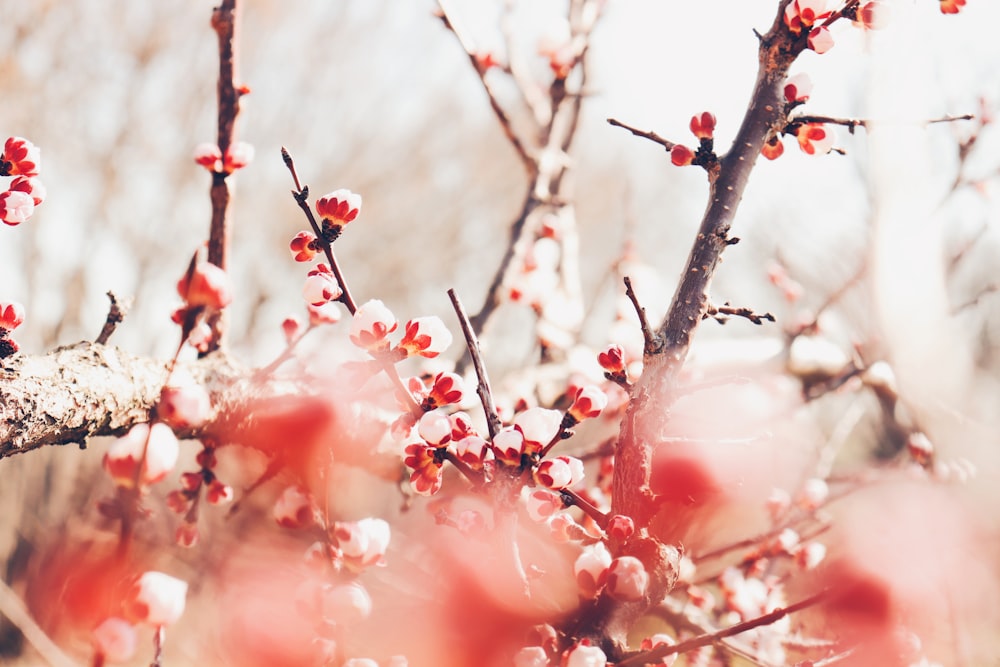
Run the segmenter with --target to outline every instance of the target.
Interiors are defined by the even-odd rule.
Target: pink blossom
[[[136,650],[138,641],[135,628],[123,618],[112,617],[105,620],[93,630],[91,639],[96,652],[109,662],[125,662],[131,659]]]
[[[359,307],[353,317],[350,332],[350,339],[355,345],[371,351],[378,351],[388,349],[389,343],[386,338],[388,334],[395,330],[397,326],[397,321],[391,311],[379,300],[370,300]]]
[[[491,442],[496,459],[504,463],[512,466],[516,466],[520,465],[522,456],[525,452],[525,440],[523,434],[518,430],[513,427],[505,427],[498,432]]]
[[[689,126],[693,134],[700,140],[713,138],[714,131],[716,124],[716,120],[715,115],[707,111],[692,117]]]
[[[606,583],[608,593],[617,600],[628,601],[639,600],[644,596],[648,586],[650,578],[642,562],[637,558],[630,556],[622,556],[613,560],[608,568]]]
[[[214,505],[222,505],[231,502],[234,498],[234,491],[232,487],[216,479],[209,483],[205,494],[205,498],[208,503]]]
[[[865,29],[877,30],[885,28],[888,24],[890,19],[891,10],[887,2],[876,0],[864,4],[857,10],[857,22],[862,25]]]
[[[313,326],[318,326],[322,324],[333,324],[339,322],[341,318],[341,310],[335,301],[329,301],[319,305],[308,304],[307,308],[310,324]]]
[[[163,422],[156,422],[151,426],[147,423],[137,424],[124,436],[118,439],[110,445],[103,459],[103,464],[106,471],[119,486],[132,487],[138,478],[139,485],[148,485],[161,480],[175,467],[179,453],[179,444],[172,430]],[[138,473],[140,462],[142,462],[142,472]],[[145,447],[145,459],[143,462],[143,451]]]
[[[9,190],[14,191],[19,191],[31,195],[33,202],[36,207],[43,203],[47,193],[45,187],[39,178],[32,176],[18,176],[10,182]]]
[[[452,425],[452,440],[456,441],[470,435],[476,435],[471,419],[467,413],[459,411],[449,415],[449,419]]]
[[[831,31],[825,26],[819,26],[812,29],[809,34],[807,42],[809,47],[818,54],[822,54],[827,52],[834,46],[834,40]]]
[[[206,142],[198,144],[195,148],[193,156],[196,164],[204,167],[211,172],[221,171],[222,163],[222,152],[216,144]]]
[[[799,34],[803,28],[809,28],[817,22],[830,16],[830,12],[826,10],[827,0],[794,0],[785,9],[784,19],[785,23],[793,33]]]
[[[342,292],[332,271],[326,264],[320,263],[314,269],[309,271],[302,289],[302,294],[305,300],[312,306],[320,306],[332,300],[340,298]]]
[[[796,129],[796,137],[799,143],[801,150],[811,155],[824,154],[828,153],[832,149],[835,139],[835,135],[831,130],[822,124],[818,123],[806,123],[799,125]]]
[[[827,484],[823,479],[817,478],[810,478],[804,483],[797,500],[797,504],[804,509],[811,511],[817,509],[825,502],[829,494],[829,489]]]
[[[366,589],[357,580],[349,583],[326,587],[322,597],[322,616],[325,621],[342,625],[348,625],[356,623],[369,617],[372,610],[372,600]]]
[[[574,563],[574,571],[580,594],[587,599],[595,597],[605,582],[607,571],[611,564],[612,558],[604,543],[599,542],[585,547]]]
[[[232,292],[228,274],[221,268],[209,262],[199,262],[180,279],[177,284],[177,292],[188,306],[203,306],[219,311],[232,301]]]
[[[578,422],[599,416],[607,405],[608,401],[607,395],[598,387],[594,385],[589,385],[580,388],[577,392],[573,403],[567,412]]]
[[[481,437],[477,435],[470,435],[463,438],[455,443],[455,453],[458,458],[475,470],[479,470],[483,468],[486,462],[494,458],[493,452],[489,447],[487,442]]]
[[[634,521],[631,517],[619,514],[610,517],[606,531],[609,536],[614,539],[623,542],[629,539],[635,533],[635,526]]]
[[[35,204],[32,196],[25,192],[18,190],[8,190],[0,193],[0,219],[6,224],[10,226],[16,226],[28,220],[34,212]]]
[[[433,316],[415,318],[408,321],[405,326],[405,333],[399,344],[399,349],[405,350],[407,356],[417,355],[429,358],[436,357],[452,343],[452,335],[440,318]]]
[[[557,491],[571,487],[582,480],[584,476],[584,467],[581,460],[571,456],[560,456],[555,458],[543,460],[534,471],[534,480],[540,485]]]
[[[547,667],[549,663],[547,655],[543,647],[539,646],[531,646],[520,649],[514,656],[514,667]]]
[[[253,159],[255,152],[254,147],[249,143],[240,141],[230,146],[225,155],[223,162],[223,168],[225,172],[230,173],[247,166]]]
[[[195,523],[184,522],[176,529],[174,539],[176,544],[184,548],[192,548],[197,545],[200,536],[197,524]]]
[[[296,529],[312,526],[316,522],[317,510],[308,491],[299,486],[289,486],[282,493],[273,506],[273,515],[277,523],[282,527]]]
[[[18,302],[0,302],[0,333],[0,337],[2,337],[15,329],[22,324],[25,318],[25,310],[22,304]]]
[[[186,594],[188,589],[187,582],[158,571],[150,571],[143,574],[134,585],[129,598],[129,607],[136,619],[155,627],[170,625],[177,621],[184,611]]]
[[[436,457],[436,448],[420,443],[415,443],[406,447],[406,457],[402,462],[414,471],[410,475],[410,485],[415,493],[425,496],[431,496],[441,490],[441,469],[442,463]]]
[[[802,545],[795,554],[795,560],[799,567],[805,570],[813,570],[824,560],[827,552],[826,546],[822,543],[813,541]]]
[[[589,645],[588,640],[582,640],[581,642],[566,652],[563,656],[562,663],[562,667],[605,667],[607,664],[607,658],[603,651],[598,647]]]
[[[557,512],[565,507],[560,496],[557,494],[545,489],[531,489],[527,494],[525,501],[526,508],[529,516],[532,520],[540,522],[546,520]]]
[[[40,168],[40,149],[27,139],[20,137],[9,137],[5,143],[2,157],[3,161],[10,164],[9,171],[1,175],[12,175],[37,176]]]
[[[680,144],[675,144],[670,151],[672,164],[676,166],[686,166],[692,163],[694,156],[694,152],[689,148]]]
[[[382,564],[391,538],[391,530],[389,525],[385,520],[378,518],[366,518],[355,522],[335,522],[333,532],[346,563],[353,569],[358,570],[368,567]]]
[[[617,344],[610,344],[607,348],[598,355],[598,362],[605,372],[613,374],[625,374],[625,369],[624,357],[625,355],[623,348]]]
[[[304,231],[300,231],[296,235],[289,243],[289,247],[295,261],[300,262],[307,262],[313,260],[319,249],[319,245],[316,236],[310,232]]]
[[[337,226],[343,226],[354,220],[359,214],[362,203],[362,196],[347,189],[338,189],[320,198],[316,203],[316,209],[319,216],[325,220]]]
[[[188,374],[177,370],[171,376],[169,383],[161,389],[160,398],[156,408],[156,415],[173,428],[181,430],[199,426],[207,420],[212,411],[211,400],[207,391]]]
[[[808,74],[804,72],[800,72],[788,78],[785,83],[783,91],[785,98],[789,103],[804,102],[808,100],[812,90],[813,84]]]
[[[425,413],[419,420],[417,425],[418,433],[427,443],[437,447],[446,445],[451,439],[452,430],[450,421],[448,417],[442,413],[437,411],[431,411]]]
[[[464,392],[464,383],[461,377],[454,373],[441,372],[435,376],[431,389],[427,397],[432,405],[437,406],[460,403],[462,401]]]
[[[539,452],[560,433],[563,416],[560,411],[537,407],[533,407],[518,413],[514,418],[514,426],[524,435],[525,448],[528,453]]]

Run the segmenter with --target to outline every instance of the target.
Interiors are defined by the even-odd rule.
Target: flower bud
[[[188,583],[158,571],[150,571],[143,574],[134,585],[128,600],[128,607],[137,619],[155,627],[170,625],[177,621],[184,610]]]

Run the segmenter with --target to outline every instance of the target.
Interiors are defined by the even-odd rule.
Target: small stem
[[[447,293],[451,301],[466,340],[467,346],[478,380],[477,392],[483,407],[487,422],[487,426],[491,440],[497,435],[502,425],[495,406],[489,379],[481,354],[479,343],[475,332],[463,306],[453,287]]]
[[[641,306],[635,293],[629,276],[625,276],[623,279],[626,289],[626,294],[633,306],[637,314],[641,330],[644,340],[644,354],[649,355],[656,353],[662,346],[662,341],[659,336],[653,333],[647,319],[645,309]]]
[[[610,125],[624,129],[628,131],[635,136],[646,139],[663,146],[666,151],[670,152],[676,144],[662,137],[654,132],[641,130],[613,118],[608,118],[607,121]]]
[[[99,335],[95,340],[95,344],[105,345],[113,334],[118,324],[122,322],[131,304],[129,302],[123,303],[119,303],[117,296],[111,291],[106,292],[110,302],[109,312],[106,317],[106,320]]]
[[[829,596],[829,591],[825,590],[786,607],[775,609],[774,611],[715,632],[701,635],[673,645],[661,645],[651,650],[637,654],[616,663],[616,667],[635,667],[646,664],[659,662],[664,657],[675,654],[682,654],[704,646],[712,645],[728,637],[739,634],[758,627],[769,625],[790,614],[815,605],[825,600]]]
[[[577,506],[586,514],[591,517],[602,530],[606,530],[609,520],[609,516],[598,509],[588,501],[573,491],[568,489],[564,489],[559,492],[564,502],[567,506]]]
[[[272,374],[283,364],[293,356],[293,353],[301,340],[309,333],[317,327],[310,323],[306,330],[288,343],[286,347],[279,356],[266,366],[258,370],[254,375],[254,380],[263,380]]]

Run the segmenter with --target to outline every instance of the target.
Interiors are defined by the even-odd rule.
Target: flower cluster
[[[681,144],[674,144],[670,151],[672,163],[676,166],[685,166],[693,164],[706,167],[715,159],[713,149],[716,120],[714,114],[706,111],[691,118],[689,125],[690,130],[699,141],[699,149],[693,150]]]
[[[13,227],[27,221],[33,213],[35,208],[43,202],[46,196],[46,189],[38,177],[40,166],[40,149],[26,139],[19,137],[10,137],[5,142],[0,162],[0,176],[13,176],[6,190],[0,193],[0,221]]]
[[[434,316],[420,317],[407,321],[404,327],[404,333],[398,344],[393,345],[388,336],[397,329],[398,323],[394,315],[381,300],[372,299],[358,307],[352,319],[349,337],[355,345],[377,355],[387,353],[396,359],[403,359],[413,356],[432,358],[436,357],[450,345],[453,339],[451,334],[440,318]]]

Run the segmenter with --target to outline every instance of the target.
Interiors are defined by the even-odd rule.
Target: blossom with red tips
[[[240,141],[230,146],[227,150],[223,160],[223,170],[227,173],[232,173],[237,170],[246,167],[253,159],[255,152],[254,148],[250,143]]]
[[[608,568],[606,580],[606,588],[609,595],[617,600],[626,601],[633,601],[641,599],[644,595],[649,585],[650,577],[643,564],[639,559],[631,556],[622,556],[613,560]]]
[[[832,34],[828,27],[824,26],[817,26],[810,31],[807,41],[807,46],[818,54],[822,54],[830,50],[833,46],[834,42]]]
[[[184,581],[161,572],[150,571],[143,574],[135,584],[129,596],[128,608],[135,619],[155,627],[170,625],[177,621],[184,611],[188,584]]]
[[[563,415],[560,411],[538,407],[533,407],[518,413],[514,418],[514,426],[522,433],[525,443],[525,450],[528,454],[539,452],[553,440],[562,430]]]
[[[23,305],[17,302],[0,302],[0,337],[4,337],[23,323],[25,316],[25,311]]]
[[[624,374],[625,372],[624,350],[619,344],[610,344],[606,349],[598,354],[598,362],[604,371],[613,375]]]
[[[608,403],[608,398],[604,391],[594,385],[589,385],[580,388],[575,395],[574,402],[566,412],[577,422],[599,416]]]
[[[804,123],[795,128],[795,134],[802,151],[810,155],[826,154],[832,149],[835,139],[834,133],[828,128],[820,123]]]
[[[137,424],[126,434],[111,444],[103,459],[104,468],[118,486],[130,488],[137,482],[141,485],[149,485],[161,480],[175,467],[179,453],[179,445],[176,437],[170,427],[160,421],[151,425],[147,423]]]
[[[611,564],[612,560],[611,554],[603,543],[599,542],[585,547],[574,563],[574,571],[580,594],[586,598],[594,598],[604,585],[607,575],[607,571]]]
[[[138,642],[137,632],[133,626],[124,619],[116,617],[111,617],[102,622],[92,633],[91,640],[96,654],[101,656],[107,662],[125,662],[131,659],[136,650]]]
[[[304,299],[312,306],[320,306],[340,297],[343,293],[332,271],[326,264],[320,263],[313,269],[309,271],[303,284],[302,293]]]
[[[221,268],[209,262],[199,262],[180,279],[177,284],[177,292],[189,307],[202,306],[216,310],[220,310],[229,304],[232,300],[231,287],[228,274]]]
[[[354,193],[347,189],[338,189],[318,199],[316,203],[316,211],[323,220],[335,226],[342,227],[355,219],[359,214],[362,203],[362,195]]]
[[[319,249],[319,244],[315,235],[310,232],[305,231],[301,231],[289,242],[289,247],[295,261],[300,262],[307,262],[313,260]]]
[[[395,317],[382,301],[374,299],[361,305],[354,314],[349,335],[351,341],[356,345],[370,351],[379,351],[387,349],[390,344],[386,336],[397,328],[397,322]]]
[[[222,163],[222,152],[216,144],[206,142],[198,144],[195,148],[193,156],[195,163],[207,169],[211,172],[221,171]]]
[[[464,383],[461,377],[454,373],[449,373],[443,372],[436,375],[434,379],[430,390],[426,398],[428,405],[437,406],[460,403],[464,394]]]
[[[0,220],[10,226],[16,226],[28,220],[34,212],[35,204],[33,197],[29,194],[25,192],[17,190],[8,190],[0,193]]]
[[[783,90],[786,101],[790,103],[802,103],[808,100],[812,90],[813,84],[808,74],[803,71],[787,78]]]
[[[669,635],[662,633],[658,633],[643,639],[640,644],[640,650],[645,651],[649,651],[660,646],[672,646],[677,642]],[[647,667],[671,667],[676,660],[677,654],[675,653],[662,658],[656,663],[647,663]]]
[[[404,464],[412,470],[410,481],[411,486],[415,492],[421,495],[432,495],[439,491],[442,483],[442,463],[436,456],[436,448],[422,443],[417,443],[406,446]]]
[[[492,439],[492,446],[496,459],[511,466],[515,466],[520,465],[522,456],[525,452],[525,439],[520,430],[512,427],[505,427],[498,432]]]
[[[584,474],[583,462],[577,458],[569,456],[561,456],[542,461],[535,470],[533,475],[536,483],[547,488],[558,491],[568,488],[583,480]]]
[[[689,148],[680,144],[675,144],[670,151],[672,164],[676,166],[686,166],[691,164],[694,158],[694,152]]]
[[[774,135],[764,143],[761,153],[764,157],[770,160],[776,159],[783,154],[784,148],[783,144],[779,135]]]
[[[716,117],[711,113],[706,111],[692,117],[689,126],[693,134],[700,140],[713,139],[714,131],[716,124]]]
[[[322,324],[333,324],[339,322],[341,318],[341,310],[335,301],[331,301],[318,305],[308,304],[307,309],[310,325],[314,326],[318,326]]]
[[[406,352],[406,356],[418,355],[428,358],[434,358],[446,349],[452,343],[452,335],[441,319],[435,316],[419,317],[408,321],[405,326],[405,333],[397,348]]]
[[[940,0],[939,7],[942,14],[956,14],[960,12],[961,8],[966,5],[966,0]]]
[[[856,22],[866,29],[875,30],[881,29],[887,26],[890,18],[890,9],[887,2],[875,0],[864,4],[856,11]]]
[[[475,470],[480,470],[484,467],[486,462],[494,458],[493,452],[486,440],[477,435],[469,435],[457,441],[454,446],[457,458]]]
[[[317,515],[317,509],[308,491],[298,486],[289,486],[283,491],[274,504],[272,513],[277,523],[282,527],[296,529],[312,526],[316,521]]]
[[[826,8],[827,0],[794,0],[785,8],[784,22],[794,34],[799,34],[803,28],[809,28],[817,22],[830,16],[830,12]]]
[[[156,408],[158,417],[170,426],[177,429],[184,429],[199,426],[210,416],[212,408],[208,392],[187,373],[175,372],[171,377],[169,383],[161,389],[159,401]]]
[[[607,657],[603,650],[596,646],[590,646],[589,640],[585,639],[564,653],[561,663],[562,667],[605,667],[607,664]]]
[[[448,417],[439,411],[428,411],[418,420],[417,427],[419,435],[429,444],[438,447],[446,446],[451,440],[452,430],[450,421]]]
[[[40,168],[40,149],[27,139],[20,137],[9,137],[5,143],[2,158],[3,163],[0,167],[0,175],[7,176],[17,175],[28,176],[37,176]]]
[[[391,527],[384,519],[368,517],[354,522],[335,522],[333,532],[346,564],[354,571],[359,571],[365,568],[384,564],[384,557],[391,539]]]
[[[31,196],[35,207],[39,206],[44,200],[47,193],[45,188],[40,179],[34,176],[18,176],[10,182],[9,190],[23,192]]]

